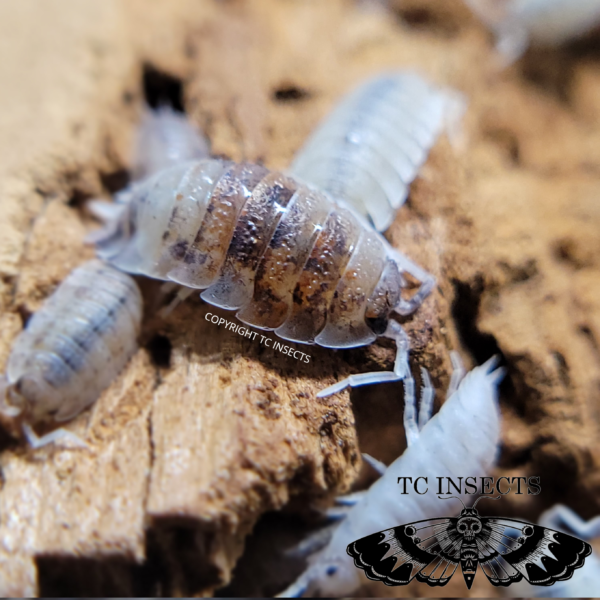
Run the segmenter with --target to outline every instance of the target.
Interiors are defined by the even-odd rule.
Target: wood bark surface
[[[144,103],[144,74],[181,83],[185,111],[209,138],[213,154],[284,170],[308,134],[342,94],[367,77],[383,70],[412,67],[467,94],[469,105],[462,130],[453,144],[444,136],[435,147],[387,235],[392,244],[435,275],[439,284],[420,310],[404,323],[412,341],[411,364],[429,368],[440,399],[450,378],[449,350],[458,349],[470,367],[499,351],[509,370],[502,392],[504,431],[498,475],[542,475],[542,497],[507,497],[504,513],[533,519],[555,501],[568,502],[588,519],[600,510],[600,452],[596,443],[600,422],[600,202],[600,68],[597,54],[587,46],[530,54],[506,71],[499,68],[490,35],[459,0],[352,1],[250,0],[107,0],[83,3],[78,0],[5,0],[0,5],[0,365],[4,366],[14,337],[71,269],[94,255],[83,239],[96,225],[83,208],[87,197],[108,196],[126,181],[132,140]],[[308,365],[204,320],[208,311],[234,322],[235,317],[192,298],[163,320],[156,313],[157,284],[141,281],[147,306],[141,349],[97,403],[67,426],[88,441],[89,449],[49,447],[33,451],[7,433],[2,437],[0,507],[0,595],[208,595],[227,584],[256,521],[270,511],[326,504],[356,481],[363,451],[389,463],[403,451],[402,385],[385,385],[317,400],[316,391],[351,373],[391,367],[395,349],[386,340],[351,352],[299,346],[311,357]],[[280,583],[257,581],[244,570],[253,557],[244,556],[231,589],[242,595],[275,593]],[[366,586],[365,595],[419,593]],[[470,592],[475,596],[491,592],[480,580]]]

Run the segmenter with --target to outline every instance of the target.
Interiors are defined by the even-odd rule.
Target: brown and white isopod
[[[117,218],[98,242],[98,255],[122,270],[180,284],[188,288],[203,289],[201,297],[213,305],[236,311],[240,320],[259,329],[272,330],[282,339],[332,348],[348,348],[370,344],[381,334],[397,341],[397,356],[394,371],[356,375],[320,393],[326,396],[347,386],[402,379],[408,371],[408,339],[399,324],[389,318],[391,313],[409,314],[419,306],[434,284],[434,278],[397,251],[359,215],[342,201],[302,184],[290,177],[254,164],[240,164],[219,160],[202,160],[174,166],[135,186]],[[407,285],[402,273],[408,273],[420,282],[420,289],[409,299],[403,298],[401,292]]]
[[[7,416],[24,418],[24,434],[33,447],[39,447],[63,437],[75,437],[61,428],[39,438],[28,425],[46,421],[63,422],[72,418],[96,400],[120,372],[136,350],[142,315],[142,298],[137,285],[130,276],[98,260],[92,260],[73,270],[32,317],[14,342],[4,375],[0,376],[0,409]]]

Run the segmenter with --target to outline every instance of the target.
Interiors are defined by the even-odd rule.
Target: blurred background
[[[392,244],[435,275],[439,285],[420,311],[404,323],[412,342],[412,364],[430,369],[441,405],[451,372],[449,350],[458,349],[469,368],[498,352],[509,372],[501,387],[503,431],[496,476],[541,476],[540,496],[508,496],[495,506],[481,502],[481,512],[537,520],[541,512],[560,501],[588,520],[600,513],[600,87],[600,42],[596,28],[559,45],[536,42],[509,57],[497,49],[498,32],[460,0],[207,0],[3,0],[0,9],[0,363],[4,366],[12,341],[32,313],[70,270],[94,253],[82,240],[95,225],[85,208],[86,198],[108,197],[128,183],[133,139],[145,104],[167,102],[182,112],[209,137],[212,154],[284,170],[315,126],[347,91],[376,73],[408,67],[465,95],[468,105],[456,138],[440,137],[386,236]],[[403,452],[402,384],[379,385],[316,402],[315,391],[347,374],[392,366],[394,346],[384,341],[367,348],[336,352],[312,347],[309,368],[205,324],[206,305],[193,299],[164,321],[147,315],[143,348],[94,408],[74,420],[75,430],[88,433],[95,444],[90,452],[46,449],[33,453],[5,434],[0,455],[0,587],[3,596],[184,595],[273,596],[304,568],[281,553],[317,525],[314,507],[328,506],[336,494],[370,485],[376,475],[359,460],[363,451],[388,464]],[[457,577],[445,588],[388,588],[372,581],[357,593],[363,596],[463,596],[467,590]],[[500,595],[480,574],[470,594],[475,597]],[[148,303],[157,289],[145,283]]]

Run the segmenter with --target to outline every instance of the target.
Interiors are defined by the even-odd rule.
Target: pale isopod
[[[537,46],[556,46],[583,35],[600,25],[600,2],[596,0],[505,0],[501,3],[497,0],[466,0],[470,7],[497,35],[497,47],[509,62],[519,57],[526,49],[528,45]]]
[[[161,170],[185,161],[209,157],[209,146],[207,141],[193,125],[185,114],[176,111],[168,106],[162,106],[154,110],[146,107],[136,136],[136,141],[133,156],[132,175],[134,180],[140,180],[152,175]]]
[[[91,213],[107,223],[107,228],[91,233],[86,240],[91,243],[115,232],[110,228],[119,218],[123,210],[123,205],[128,202],[138,183],[162,170],[186,161],[209,157],[209,145],[207,140],[189,120],[185,114],[176,111],[168,106],[162,106],[155,110],[145,107],[142,119],[135,137],[131,171],[134,182],[114,195],[115,203],[97,199],[89,201],[86,206]]]
[[[328,597],[339,597],[352,593],[361,584],[360,571],[346,551],[346,547],[354,540],[384,529],[408,522],[439,517],[456,511],[461,507],[456,500],[441,501],[432,488],[424,495],[410,494],[402,496],[397,477],[427,477],[430,484],[438,477],[487,476],[496,459],[500,440],[500,417],[496,387],[504,375],[504,368],[495,369],[496,359],[491,359],[465,376],[459,361],[455,354],[452,359],[455,367],[446,401],[436,415],[431,418],[433,391],[426,370],[422,371],[425,384],[417,421],[414,381],[410,376],[405,379],[405,427],[409,445],[406,451],[388,467],[381,465],[382,476],[369,490],[348,496],[354,504],[332,535],[327,545],[310,559],[311,565],[289,588],[282,592],[281,597],[297,597],[307,594]]]
[[[398,209],[407,198],[410,186],[445,125],[454,124],[464,111],[465,101],[457,92],[435,86],[414,72],[406,71],[379,76],[363,84],[342,99],[339,105],[327,116],[296,156],[291,167],[292,174],[347,202],[372,221],[377,230],[383,231],[391,224]]]
[[[600,586],[600,561],[594,552],[585,559],[584,565],[574,573],[570,580],[559,581],[550,587],[536,587],[523,582],[514,586],[518,595],[522,597],[586,598],[591,597],[597,597]],[[573,534],[586,541],[591,541],[596,538],[600,537],[600,516],[586,522],[571,509],[563,505],[556,505],[541,515],[539,522],[541,526],[564,532],[568,534]],[[514,594],[514,591],[508,593]]]
[[[28,425],[46,421],[62,422],[72,418],[96,400],[120,372],[136,350],[142,315],[142,299],[137,285],[131,277],[98,260],[92,260],[73,270],[32,317],[13,344],[4,375],[0,377],[0,396],[3,412],[11,417],[21,416],[24,421],[24,430],[32,446],[37,447],[69,434],[61,429],[38,439]]]
[[[370,344],[380,335],[396,339],[398,351],[394,373],[365,374],[352,377],[321,393],[338,391],[346,386],[401,379],[408,372],[408,338],[398,323],[389,319],[391,313],[409,314],[419,306],[434,284],[434,278],[397,251],[360,216],[343,202],[297,182],[292,178],[257,165],[239,164],[218,160],[203,160],[174,166],[135,186],[127,203],[104,237],[98,240],[98,254],[122,270],[180,284],[188,288],[203,289],[201,297],[213,305],[236,311],[239,320],[261,329],[272,330],[283,339],[333,348],[348,348]],[[408,300],[401,293],[406,284],[402,272],[408,272],[422,283],[419,290]]]

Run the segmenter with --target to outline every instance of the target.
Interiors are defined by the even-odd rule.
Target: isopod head
[[[0,411],[9,417],[16,417],[22,415],[29,421],[34,422],[48,421],[58,414],[61,404],[61,398],[57,396],[45,381],[43,377],[34,372],[20,377],[17,381],[11,382],[3,375],[0,384]]]

